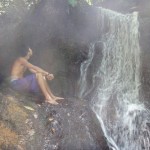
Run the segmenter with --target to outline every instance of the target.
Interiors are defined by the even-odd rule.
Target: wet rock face
[[[31,150],[35,149],[38,150],[73,150],[105,150],[108,148],[102,133],[101,129],[97,120],[95,116],[85,101],[77,99],[72,98],[59,101],[59,105],[54,106],[47,103],[38,104],[34,103],[40,98],[35,97],[32,95],[25,95],[15,92],[8,88],[1,90],[0,97],[0,143],[0,148],[2,149],[13,150],[17,149],[22,150]],[[4,130],[7,134],[3,134]]]
[[[150,35],[150,5],[150,1],[146,1],[146,0],[145,1],[141,6],[141,8],[139,14],[139,19],[140,27],[139,29],[140,33],[140,37],[141,55],[141,80],[142,86],[141,84],[142,89],[141,90],[143,97],[141,99],[145,101],[147,103],[149,103],[148,105],[149,105],[148,107],[150,108],[150,103],[149,101],[150,97],[149,90],[150,92],[150,41],[149,43]]]
[[[75,150],[77,149],[82,150],[80,149],[87,150],[96,150],[100,149],[104,150],[106,143],[104,145],[104,140],[101,135],[101,131],[98,125],[94,119],[95,116],[94,116],[89,108],[85,102],[80,100],[74,99],[68,99],[63,103],[58,106],[53,107],[51,106],[48,107],[45,103],[40,111],[39,116],[39,122],[43,124],[44,130],[43,128],[44,138],[46,140],[41,140],[41,144],[39,144],[47,150],[51,149],[70,150],[70,149]],[[44,122],[41,122],[42,117]],[[45,114],[45,116],[42,115]]]
[[[106,8],[123,13],[128,14],[126,13],[131,13],[135,11],[139,12],[139,40],[141,51],[141,88],[140,93],[141,91],[141,97],[140,99],[143,103],[143,100],[150,109],[150,101],[149,103],[150,95],[150,55],[150,41],[149,43],[150,35],[150,1],[148,0],[141,0],[143,1],[137,0],[125,0],[127,1],[119,0],[121,1],[115,0],[110,1],[108,0],[104,0],[100,5],[105,8]]]

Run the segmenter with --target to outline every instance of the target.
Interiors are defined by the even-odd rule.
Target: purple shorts
[[[37,81],[36,76],[35,74],[30,74],[32,75],[29,75],[23,78],[12,81],[11,82],[11,87],[15,90],[23,92],[27,92],[40,93],[40,89]]]

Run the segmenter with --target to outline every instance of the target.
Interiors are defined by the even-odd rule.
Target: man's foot
[[[54,105],[58,105],[60,103],[55,102],[57,101],[50,100],[46,100],[44,101]]]
[[[65,98],[59,97],[55,97],[54,100],[63,100]]]
[[[57,105],[58,103],[53,99],[48,96],[45,101],[46,102],[47,102],[51,104]]]

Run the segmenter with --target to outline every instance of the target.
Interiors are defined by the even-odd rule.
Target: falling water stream
[[[105,137],[106,137],[108,145],[112,150],[150,150],[150,130],[148,126],[150,123],[150,114],[149,110],[145,107],[140,98],[139,91],[141,86],[140,79],[140,57],[139,34],[139,30],[138,13],[136,12],[129,14],[124,15],[107,9],[99,8],[99,25],[101,37],[99,41],[97,41],[90,46],[89,51],[89,56],[87,60],[82,63],[80,71],[81,71],[80,82],[79,80],[80,86],[79,97],[84,98],[88,95],[90,95],[91,99],[92,108],[98,118]],[[102,57],[96,57],[95,44],[103,43],[103,47],[104,48],[100,49]],[[92,75],[91,80],[89,85],[88,83],[89,81],[88,74],[90,71]],[[100,63],[95,66],[92,64],[94,59],[98,59],[94,61]],[[95,67],[95,70],[90,70],[91,66]]]

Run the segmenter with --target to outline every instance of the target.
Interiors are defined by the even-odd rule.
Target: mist
[[[32,63],[54,74],[56,78],[55,77],[54,84],[54,89],[59,86],[61,90],[64,84],[65,89],[70,89],[74,95],[76,86],[76,82],[79,76],[79,69],[81,62],[85,60],[87,57],[88,46],[90,42],[97,38],[96,29],[97,31],[98,27],[94,20],[95,20],[96,11],[92,7],[90,10],[86,1],[83,6],[73,7],[65,0],[46,0],[38,1],[31,5],[25,3],[25,2],[16,0],[15,3],[10,3],[10,5],[6,7],[5,12],[6,13],[2,12],[0,16],[0,53],[1,51],[0,60],[0,67],[2,71],[0,75],[4,77],[4,79],[9,77],[12,62],[17,58],[19,54],[18,52],[25,46],[31,47],[33,50],[33,56],[31,60]],[[59,89],[56,90],[59,91]]]

